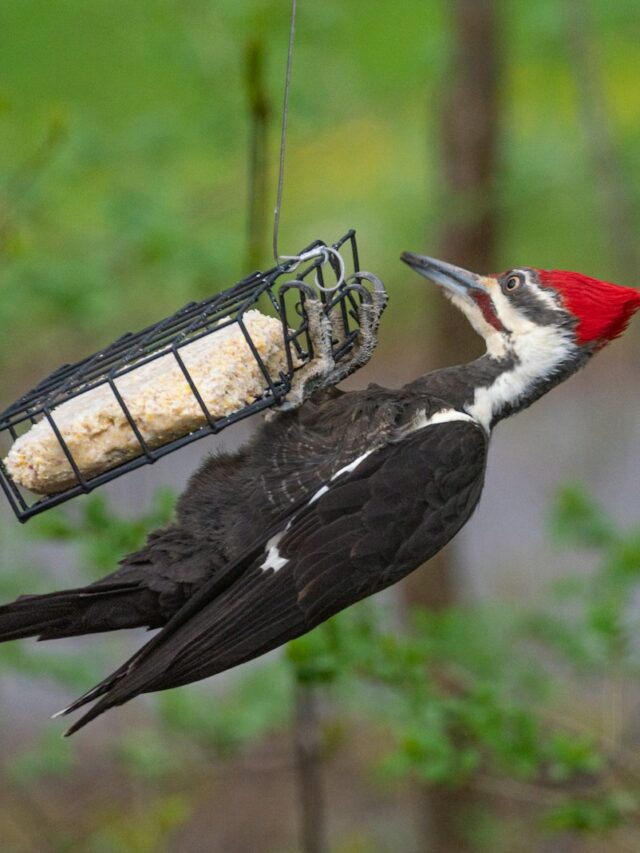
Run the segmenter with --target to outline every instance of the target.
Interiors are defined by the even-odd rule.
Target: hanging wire
[[[273,240],[273,253],[275,261],[279,261],[278,241],[280,220],[284,183],[287,125],[289,106],[289,94],[291,77],[297,8],[297,0],[292,0],[286,72],[285,81],[279,160],[279,165],[276,202],[274,213]]]
[[[318,246],[302,255],[295,256],[289,255],[279,255],[279,232],[284,186],[289,99],[296,26],[297,0],[292,0],[286,71],[285,80],[280,145],[277,189],[274,216],[272,249],[276,263],[283,261],[296,261],[295,269],[301,262],[318,257],[324,257],[324,263],[328,263],[333,258],[337,266],[336,275],[336,283],[330,287],[323,286],[319,280],[317,270],[315,278],[316,287],[320,290],[328,293],[336,290],[345,282],[345,261],[335,247]]]

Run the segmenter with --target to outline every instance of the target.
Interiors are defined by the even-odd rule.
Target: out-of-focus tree
[[[268,229],[267,217],[268,203],[268,153],[269,121],[271,109],[265,76],[265,45],[263,39],[256,37],[248,41],[245,52],[246,62],[246,80],[249,120],[249,126],[247,224],[247,266],[249,270],[262,269],[265,261]]]
[[[592,10],[589,0],[565,0],[569,56],[576,84],[585,142],[590,155],[597,184],[603,226],[606,230],[611,260],[615,268],[615,274],[622,281],[636,281],[640,272],[640,251],[638,245],[634,199],[631,194],[612,129],[612,123],[604,91],[600,61],[592,20]]]
[[[498,213],[496,197],[496,160],[500,120],[499,101],[499,68],[500,46],[498,24],[498,4],[493,0],[456,0],[450,5],[452,34],[452,58],[445,78],[441,118],[429,107],[429,121],[441,121],[440,141],[443,181],[439,205],[444,215],[444,225],[438,241],[438,255],[470,270],[489,272],[495,260],[498,226]],[[467,847],[468,839],[464,833],[468,811],[472,804],[471,794],[463,789],[455,792],[424,786],[418,797],[418,807],[426,846],[444,853],[458,853]],[[406,582],[409,602],[434,610],[450,607],[460,600],[454,542]],[[441,297],[437,303],[437,321],[428,343],[429,361],[433,366],[469,360],[479,355],[479,340],[457,310]]]

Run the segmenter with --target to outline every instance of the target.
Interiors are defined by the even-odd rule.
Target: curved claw
[[[352,274],[348,277],[347,281],[351,281],[352,279],[359,280],[365,280],[369,282],[373,285],[374,292],[388,297],[386,289],[381,279],[373,273],[366,271],[359,271]]]
[[[340,296],[328,306],[323,306],[318,299],[307,302],[307,314],[309,322],[309,332],[314,354],[313,360],[297,371],[286,399],[277,409],[281,411],[299,406],[316,390],[337,384],[368,362],[377,344],[377,334],[380,318],[388,302],[388,295],[382,280],[374,274],[366,271],[357,271],[345,279],[344,299],[346,290],[358,291],[361,302],[355,307],[359,327],[357,339],[348,353],[336,363],[334,356],[334,337],[336,333],[335,323],[340,324],[340,312],[337,308]],[[371,285],[370,290],[358,283],[365,281]]]

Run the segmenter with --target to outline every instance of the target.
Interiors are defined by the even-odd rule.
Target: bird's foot
[[[369,281],[373,288],[369,290],[357,284],[361,300],[357,308],[358,335],[351,349],[337,361],[334,356],[335,342],[346,340],[347,332],[343,325],[342,306],[338,304],[327,314],[323,305],[319,300],[307,300],[306,307],[313,358],[295,373],[291,388],[284,403],[277,408],[281,411],[298,407],[315,391],[336,385],[363,366],[369,361],[378,342],[377,332],[382,314],[388,302],[388,297],[382,282],[373,273],[357,273],[352,277]]]

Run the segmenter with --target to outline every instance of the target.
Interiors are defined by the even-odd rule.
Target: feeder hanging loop
[[[324,293],[332,293],[336,291],[345,283],[346,267],[345,262],[340,252],[332,246],[325,245],[321,245],[299,255],[280,255],[280,261],[293,262],[293,266],[288,267],[288,271],[294,271],[303,263],[307,261],[322,257],[323,259],[322,264],[326,264],[331,262],[331,258],[334,258],[338,266],[339,274],[336,283],[331,286],[324,285],[320,282],[318,274],[318,268],[316,268],[314,283],[318,290]]]

